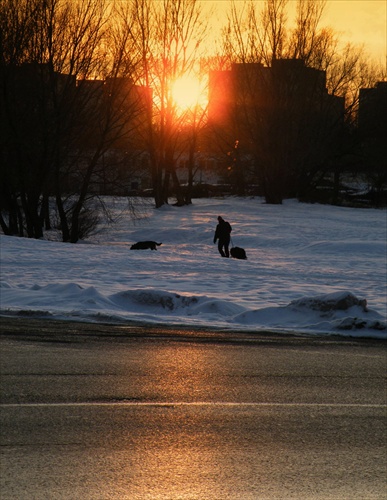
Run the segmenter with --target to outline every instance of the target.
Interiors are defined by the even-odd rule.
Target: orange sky
[[[343,42],[351,42],[357,44],[364,44],[370,55],[385,65],[386,65],[387,31],[387,0],[328,0],[321,23],[322,26],[330,26],[336,31],[341,33],[341,38]],[[216,6],[220,17],[224,17],[229,3],[228,0],[206,0],[204,3]],[[290,11],[295,10],[292,7],[296,5],[296,0],[290,0]],[[289,13],[289,20],[292,19],[291,11]]]
[[[387,0],[328,0],[323,20],[324,24],[329,24],[336,30],[343,33],[343,38],[351,42],[358,44],[364,44],[372,55],[385,64],[386,63],[387,29]]]

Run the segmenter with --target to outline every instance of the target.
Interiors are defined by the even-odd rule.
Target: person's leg
[[[229,250],[230,238],[227,238],[224,242],[224,249],[225,255],[228,259],[229,255]]]
[[[225,257],[225,254],[223,250],[223,242],[220,240],[219,239],[218,246],[218,250],[221,256],[224,257]]]

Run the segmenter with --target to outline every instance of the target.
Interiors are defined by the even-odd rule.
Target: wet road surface
[[[378,341],[293,337],[265,334],[246,334],[115,326],[70,324],[61,322],[2,319],[0,323],[1,343],[1,396],[0,417],[1,449],[0,499],[198,499],[202,500],[299,499],[385,499],[387,475],[386,390],[386,343]]]

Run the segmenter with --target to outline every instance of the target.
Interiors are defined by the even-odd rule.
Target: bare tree
[[[139,77],[153,90],[153,107],[148,109],[148,122],[147,145],[151,162],[152,179],[156,208],[168,202],[171,183],[177,199],[177,204],[185,204],[184,198],[176,171],[176,158],[181,140],[182,121],[184,118],[179,111],[172,95],[172,86],[175,80],[194,71],[206,33],[206,24],[203,20],[199,0],[163,0],[157,3],[150,0],[132,0],[134,22],[131,30],[132,42],[141,54],[142,65],[139,69]]]
[[[40,21],[41,6],[39,2],[32,2],[8,0],[0,4],[0,125],[1,129],[0,140],[0,170],[2,190],[2,207],[9,215],[8,225],[2,215],[1,225],[5,233],[24,235],[25,228],[29,237],[41,237],[42,231],[38,213],[39,183],[44,182],[44,173],[41,172],[39,163],[36,159],[36,155],[42,149],[39,141],[26,140],[26,134],[29,128],[33,128],[37,137],[42,138],[43,113],[29,113],[29,106],[33,103],[43,103],[44,96],[36,86],[36,81],[30,82],[30,86],[24,89],[25,99],[23,103],[18,100],[15,89],[20,89],[20,82],[17,78],[14,70],[18,65],[31,62],[31,40],[34,36],[36,24]]]
[[[241,1],[231,0],[227,24],[224,30],[224,51],[231,61],[238,63],[262,63],[269,66],[273,60],[283,57],[286,49],[287,35],[286,25],[287,21],[286,7],[289,0],[266,0],[263,7],[262,11],[259,11],[257,4],[254,0]]]
[[[328,59],[332,52],[336,47],[336,43],[332,44],[332,40],[328,29],[319,30],[319,25],[323,11],[326,5],[326,0],[303,0],[297,2],[297,10],[295,23],[295,27],[291,32],[289,39],[288,50],[288,57],[302,59],[306,65],[320,69],[326,69],[326,65],[322,61]]]
[[[112,150],[118,149],[124,152],[134,148],[134,130],[137,130],[142,109],[149,100],[147,89],[136,86],[130,77],[135,71],[135,54],[128,45],[128,32],[115,22],[116,14],[109,1],[101,0],[71,1],[67,0],[27,1],[5,0],[1,5],[0,13],[2,54],[1,71],[2,98],[4,103],[1,125],[5,131],[6,142],[1,145],[2,169],[8,194],[8,209],[13,207],[11,219],[13,226],[19,221],[19,234],[26,223],[27,234],[32,237],[42,237],[43,219],[48,219],[48,196],[54,194],[64,241],[76,242],[91,227],[88,215],[95,221],[88,204],[96,189],[95,185],[104,168]],[[7,225],[2,218],[2,226],[7,230]],[[12,159],[12,171],[7,167]]]
[[[262,12],[258,11],[257,2],[245,2],[242,10],[240,2],[232,2],[225,34],[224,49],[229,58],[232,69],[232,79],[238,86],[234,89],[233,116],[234,125],[228,129],[230,145],[237,140],[240,148],[248,153],[253,159],[256,175],[263,189],[268,202],[281,202],[284,196],[295,195],[302,196],[326,171],[339,164],[338,159],[348,147],[345,126],[353,115],[361,76],[367,73],[361,49],[351,45],[341,48],[336,34],[329,28],[320,28],[320,21],[326,2],[322,0],[298,0],[294,28],[288,26],[286,14],[288,0],[266,0]]]

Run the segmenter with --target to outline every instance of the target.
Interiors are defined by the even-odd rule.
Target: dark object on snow
[[[158,243],[154,241],[140,241],[142,242],[138,242],[132,245],[130,249],[133,250],[144,250],[146,249],[157,250],[156,246],[159,246],[163,243]]]
[[[234,247],[230,249],[231,257],[238,259],[245,260],[247,259],[246,253],[244,249],[239,247]]]

